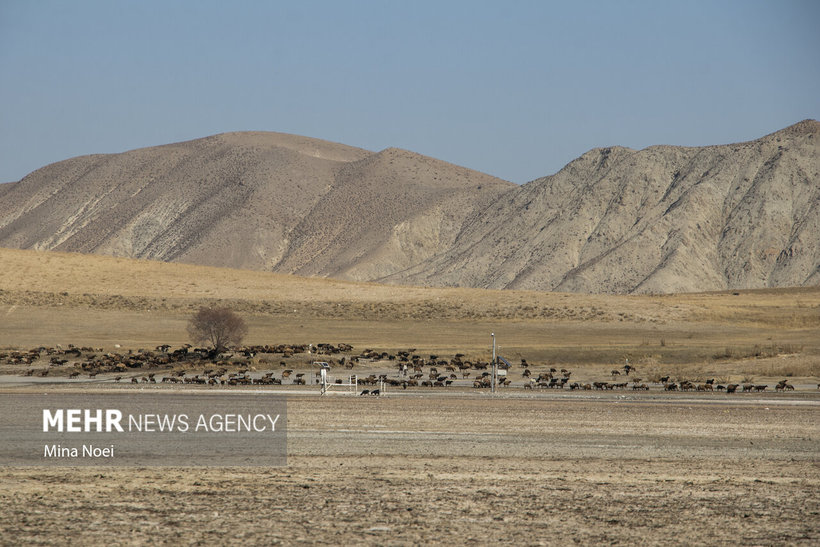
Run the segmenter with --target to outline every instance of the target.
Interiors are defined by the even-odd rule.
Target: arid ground
[[[12,468],[2,469],[0,533],[7,543],[135,544],[140,543],[417,543],[480,544],[503,542],[522,544],[612,543],[619,544],[816,544],[820,537],[818,397],[751,397],[734,400],[662,397],[509,398],[398,395],[379,399],[343,397],[292,397],[289,402],[288,466],[280,468]]]
[[[816,545],[820,538],[820,288],[631,298],[540,293],[384,287],[95,257],[14,251],[3,255],[4,275],[0,277],[0,352],[74,344],[113,353],[188,342],[184,323],[199,305],[228,304],[245,317],[250,327],[247,344],[349,342],[357,353],[366,348],[489,358],[490,332],[495,332],[503,354],[516,364],[510,372],[514,384],[495,395],[471,387],[390,389],[385,397],[318,396],[316,386],[275,386],[288,396],[288,466],[232,468],[0,467],[0,544],[29,544],[418,543]],[[116,383],[111,376],[68,378],[75,365],[51,366],[47,359],[32,365],[2,365],[0,397],[5,393],[103,390],[107,393],[173,388],[167,385]],[[564,366],[580,381],[612,380],[609,372],[629,359],[650,386],[650,391],[524,390],[519,360],[525,358],[535,374]],[[649,379],[658,376],[769,385],[763,393],[668,392]],[[396,374],[390,363],[361,363],[353,372]],[[234,365],[281,371],[278,359],[271,363],[237,360]],[[39,383],[22,375],[29,367],[54,369]],[[295,370],[311,368],[308,356],[294,356],[286,361]],[[774,384],[783,379],[796,386],[794,391],[774,392]],[[172,389],[210,389],[206,386],[180,386]]]

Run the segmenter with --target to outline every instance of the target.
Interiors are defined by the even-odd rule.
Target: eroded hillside
[[[820,285],[820,122],[808,120],[757,140],[724,146],[692,147],[654,146],[639,151],[618,147],[591,150],[557,173],[519,186],[484,174],[404,150],[389,148],[377,153],[325,141],[275,133],[235,133],[119,154],[78,157],[44,167],[16,183],[0,186],[0,247],[78,252],[398,284],[601,293],[657,293]]]
[[[582,156],[555,175],[534,181],[505,196],[486,213],[472,218],[452,249],[414,268],[386,279],[390,282],[586,292],[628,293],[637,292],[674,292],[813,285],[820,284],[820,123],[806,121],[758,140],[746,143],[698,148],[656,146],[638,151],[622,148],[595,149]]]

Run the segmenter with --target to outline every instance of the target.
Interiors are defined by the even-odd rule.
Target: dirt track
[[[651,398],[495,398],[479,395],[463,397],[322,398],[291,397],[288,410],[289,465],[284,468],[11,468],[0,469],[0,537],[6,543],[134,544],[139,543],[413,543],[485,544],[496,541],[523,544],[609,543],[632,544],[816,544],[820,539],[820,399],[813,397],[751,397],[720,403],[707,399],[655,396]]]

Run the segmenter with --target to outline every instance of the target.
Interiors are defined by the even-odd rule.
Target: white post
[[[494,333],[491,333],[492,339],[492,365],[491,388],[491,392],[494,393],[496,392],[497,373],[496,342]]]

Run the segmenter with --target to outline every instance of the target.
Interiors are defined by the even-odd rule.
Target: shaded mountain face
[[[401,284],[619,293],[693,291],[820,284],[820,122],[805,121],[752,142],[696,148],[657,146],[638,151],[616,147],[589,151],[554,175],[519,186],[461,167],[395,148],[374,152],[318,140],[274,133],[237,133],[112,155],[80,157],[50,165],[13,184],[0,185],[0,246],[92,253]]]

